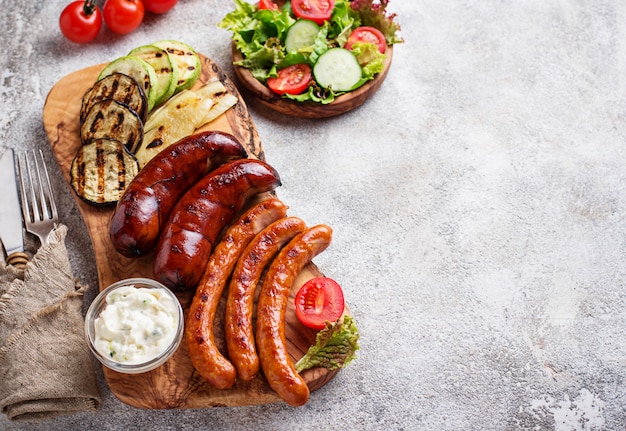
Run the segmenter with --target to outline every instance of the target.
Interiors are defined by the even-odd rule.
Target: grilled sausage
[[[183,194],[212,169],[224,163],[247,156],[245,149],[233,136],[225,133],[210,131],[196,134],[183,139],[159,153],[141,170],[133,182],[128,186],[118,204],[110,223],[110,238],[117,251],[127,257],[139,257],[151,251],[157,243],[160,233],[173,207]]]
[[[156,246],[156,254],[154,262],[154,274],[164,284],[174,290],[184,290],[196,287],[208,260],[215,243],[221,231],[232,219],[250,197],[256,194],[269,191],[280,185],[280,179],[276,170],[266,163],[255,159],[241,159],[224,164],[206,176],[195,185],[181,198],[173,209]]]
[[[224,236],[215,248],[191,303],[185,327],[185,336],[190,358],[195,369],[207,382],[220,389],[231,388],[237,376],[235,368],[220,352],[215,342],[214,335],[214,321],[220,298],[235,265],[245,247],[253,238],[257,234],[272,222],[285,216],[287,208],[279,199],[268,199],[256,205],[242,216],[226,232]]]
[[[229,357],[236,369],[239,379],[246,381],[252,380],[260,369],[259,361],[255,345],[252,320],[255,290],[264,269],[274,255],[292,238],[306,229],[306,225],[304,221],[296,217],[286,217],[274,222],[257,235],[244,250],[233,272],[228,290],[225,315],[225,334]]]
[[[297,276],[305,265],[317,255],[327,248],[331,241],[332,235],[332,229],[325,225],[317,225],[294,237],[279,253],[270,266],[263,283],[258,302],[257,311],[256,338],[258,351],[261,367],[270,386],[284,401],[293,406],[299,406],[305,404],[309,397],[309,389],[303,378],[296,372],[293,361],[287,350],[285,332],[285,315],[290,291]]]

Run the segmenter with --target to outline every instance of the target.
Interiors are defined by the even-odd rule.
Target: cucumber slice
[[[141,58],[153,67],[157,76],[157,92],[155,105],[157,106],[162,104],[174,94],[178,80],[178,68],[167,51],[154,45],[146,45],[135,48],[129,52],[128,56],[133,56]]]
[[[313,45],[319,32],[320,28],[315,22],[305,19],[301,19],[297,21],[288,29],[284,45],[287,53],[296,52],[303,48],[309,47]]]
[[[158,81],[156,73],[153,67],[145,61],[137,57],[131,56],[125,56],[114,60],[103,69],[98,78],[99,80],[115,72],[123,73],[130,76],[138,82],[142,86],[148,101],[148,112],[152,110],[155,105],[157,99],[156,95],[158,86],[157,81]]]
[[[201,64],[200,59],[195,50],[188,45],[182,42],[174,40],[161,40],[152,44],[168,52],[178,68],[178,80],[175,93],[191,88],[195,83],[199,77],[201,72]]]
[[[146,118],[147,112],[147,99],[143,90],[139,84],[132,78],[125,74],[115,72],[96,82],[84,95],[82,99],[80,114],[80,124],[84,123],[85,118],[92,105],[102,100],[113,99],[123,103],[127,105],[137,113],[142,120]]]
[[[313,69],[315,79],[321,87],[325,88],[329,87],[338,92],[350,91],[362,79],[362,69],[353,53],[347,49],[341,48],[332,48],[320,56]]]
[[[128,185],[132,181],[139,171],[139,166],[136,158],[127,151],[123,144],[115,140],[103,139],[98,139],[87,145],[81,146],[72,162],[70,169],[70,184],[79,197],[90,204],[101,206],[108,206],[115,205]]]

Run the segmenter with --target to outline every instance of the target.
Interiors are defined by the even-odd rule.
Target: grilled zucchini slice
[[[88,112],[92,105],[100,101],[108,99],[114,99],[128,106],[136,112],[142,120],[145,120],[147,113],[147,99],[142,87],[130,76],[119,72],[115,72],[110,75],[106,76],[95,83],[85,94],[82,99],[82,103],[80,113],[80,123],[82,124]]]
[[[179,70],[169,53],[163,49],[153,45],[144,45],[131,50],[128,55],[138,57],[144,60],[154,68],[157,78],[157,90],[155,106],[159,106],[171,97],[174,93],[177,85]]]
[[[201,123],[202,119],[213,104],[212,99],[200,96],[190,90],[185,90],[171,98],[160,108],[154,112],[154,116],[149,117],[146,123],[144,136],[140,149],[135,153],[141,168],[160,151],[182,138],[192,134]]]
[[[163,49],[169,53],[177,66],[179,71],[177,85],[175,91],[177,93],[185,89],[191,88],[199,78],[201,71],[201,64],[200,57],[192,47],[182,42],[174,40],[161,40],[152,44]]]
[[[138,57],[130,56],[125,56],[116,59],[109,63],[101,72],[98,77],[99,80],[110,74],[117,72],[125,73],[135,79],[142,87],[149,103],[147,109],[149,113],[156,104],[157,96],[158,79],[155,70],[150,64]]]
[[[137,113],[127,105],[113,99],[107,99],[94,103],[90,108],[80,129],[80,134],[81,140],[84,145],[88,144],[95,139],[106,138],[115,140],[124,144],[130,153],[135,153],[141,144],[143,137],[143,122]]]
[[[102,206],[108,206],[115,205],[128,185],[135,177],[139,171],[139,166],[135,157],[127,151],[124,145],[117,141],[109,139],[97,139],[86,145],[81,146],[72,162],[70,169],[70,183],[77,195],[83,200],[93,205]]]

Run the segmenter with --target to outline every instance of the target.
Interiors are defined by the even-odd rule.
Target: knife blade
[[[13,149],[7,149],[0,160],[0,239],[4,247],[7,257],[7,262],[15,264],[14,259],[18,257],[19,262],[23,263],[24,251],[22,225],[22,217],[20,201],[18,195],[18,186],[14,158],[14,153]]]

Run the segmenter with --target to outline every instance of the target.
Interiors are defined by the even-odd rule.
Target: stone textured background
[[[334,228],[334,244],[315,261],[325,273],[341,282],[361,333],[360,357],[326,386],[313,394],[307,406],[296,409],[280,404],[255,407],[157,411],[136,410],[117,401],[97,370],[104,401],[97,414],[79,414],[36,425],[12,424],[0,415],[1,430],[167,429],[232,430],[255,429],[290,430],[620,430],[626,428],[626,297],[625,290],[626,212],[626,3],[606,0],[481,1],[393,0],[389,8],[397,13],[405,43],[396,47],[389,77],[374,98],[352,113],[325,120],[299,120],[268,111],[250,99],[249,104],[269,161],[280,171],[284,186],[277,193],[307,223],[327,223]],[[57,22],[65,1],[0,0],[2,55],[0,59],[0,145],[18,149],[42,147],[49,162],[53,161],[42,125],[42,109],[48,91],[61,77],[78,69],[114,59],[138,45],[165,38],[181,39],[218,62],[233,79],[229,46],[230,34],[215,25],[233,6],[230,1],[182,0],[167,16],[149,16],[139,30],[122,37],[104,30],[95,42],[81,47],[62,39]],[[95,288],[97,280],[90,240],[67,186],[53,164],[62,220],[70,227],[67,244],[76,275]]]

